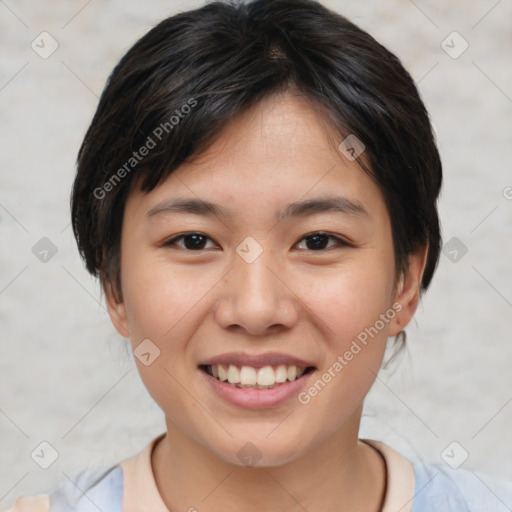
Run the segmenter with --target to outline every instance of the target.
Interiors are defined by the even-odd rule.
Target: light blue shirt
[[[512,482],[492,478],[484,474],[467,469],[454,470],[440,465],[426,465],[420,462],[413,463],[415,475],[415,495],[411,512],[510,512],[512,508]],[[99,508],[104,512],[122,512],[123,480],[122,470],[118,465],[106,470],[84,470],[75,477],[76,487],[72,482],[66,481],[58,488],[50,492],[50,512],[97,512]]]
[[[453,470],[445,466],[435,465],[428,465],[418,462],[413,464],[415,475],[415,495],[412,512],[510,512],[512,508],[512,481],[508,481],[491,478],[487,475],[467,469],[461,469]]]

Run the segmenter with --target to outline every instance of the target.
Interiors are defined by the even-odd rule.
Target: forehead
[[[272,211],[274,215],[283,214],[283,205],[326,196],[342,196],[370,214],[386,214],[381,189],[356,161],[350,161],[337,147],[343,138],[326,124],[314,104],[297,95],[283,94],[265,99],[232,120],[205,151],[179,166],[165,181],[148,194],[133,192],[128,202],[139,206],[140,212],[154,210],[159,203],[171,199],[190,199],[219,204],[223,211],[240,214],[245,211],[262,213]]]

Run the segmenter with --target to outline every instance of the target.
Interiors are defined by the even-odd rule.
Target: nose
[[[272,257],[270,251],[264,251],[255,261],[249,262],[236,255],[233,268],[224,279],[220,298],[217,304],[215,314],[217,322],[224,328],[233,331],[240,331],[251,335],[260,336],[283,329],[290,329],[297,321],[299,308],[296,296],[286,279],[282,267]]]

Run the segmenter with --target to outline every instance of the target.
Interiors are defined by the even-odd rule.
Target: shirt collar
[[[371,445],[380,452],[386,461],[387,471],[387,490],[382,512],[411,512],[413,504],[415,489],[415,473],[412,464],[389,446],[377,441],[364,439],[366,443]]]
[[[159,440],[165,436],[165,432],[154,439],[139,453],[119,463],[123,472],[123,512],[169,512],[158,490],[151,465],[151,455],[154,447]],[[382,512],[411,512],[413,503],[415,484],[415,476],[412,464],[391,448],[383,443],[372,440],[364,440],[382,454],[386,461],[388,482],[386,496]]]
[[[154,439],[139,453],[125,460],[120,463],[123,473],[123,512],[169,512],[161,497],[156,484],[151,464],[151,455],[154,447],[159,440],[165,436],[165,432]]]

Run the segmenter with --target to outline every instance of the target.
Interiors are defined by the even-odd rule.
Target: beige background
[[[182,1],[112,1],[0,0],[0,8],[0,412],[0,505],[10,504],[19,494],[41,492],[85,467],[113,464],[137,451],[164,429],[163,417],[142,386],[125,342],[112,330],[96,284],[82,268],[69,225],[69,196],[76,154],[110,70],[133,42],[162,18],[203,3]],[[416,80],[436,127],[445,170],[445,182],[440,207],[445,242],[456,236],[469,250],[455,263],[443,254],[438,272],[409,331],[408,355],[390,372],[381,372],[368,401],[361,435],[383,440],[407,454],[417,453],[426,460],[444,464],[441,453],[454,440],[470,454],[463,467],[475,467],[494,475],[512,478],[512,267],[512,190],[511,153],[512,73],[511,36],[512,2],[508,0],[456,1],[444,2],[399,0],[387,1],[331,0],[324,3],[343,13],[397,54]],[[44,471],[29,455],[44,440],[59,452],[56,462]],[[454,60],[440,45],[455,30],[470,44],[462,55]],[[60,46],[44,60],[30,46],[46,30]],[[31,250],[42,237],[50,238],[58,252],[44,264]],[[452,37],[447,40],[456,52],[463,42]]]

